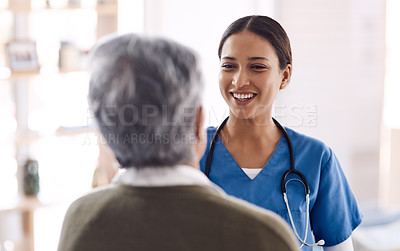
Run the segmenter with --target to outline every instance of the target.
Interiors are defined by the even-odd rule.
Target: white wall
[[[301,1],[289,0],[280,0],[277,9],[277,18],[288,32],[292,45],[294,61],[294,71],[290,88],[281,95],[276,104],[290,106],[296,105],[301,106],[314,105],[317,109],[317,122],[315,126],[308,127],[303,125],[296,129],[321,139],[332,147],[338,156],[356,195],[362,203],[373,202],[378,200],[380,129],[382,112],[384,77],[385,21],[385,9],[384,1],[378,0],[305,0]]]

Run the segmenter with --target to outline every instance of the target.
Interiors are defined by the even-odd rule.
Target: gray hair
[[[100,131],[122,167],[133,167],[137,168],[170,166],[184,163],[192,159],[192,148],[190,144],[197,140],[195,133],[196,116],[201,103],[203,85],[197,57],[193,51],[175,42],[159,38],[142,37],[132,34],[111,37],[98,45],[92,53],[90,63],[91,76],[89,90],[89,104],[95,118]]]

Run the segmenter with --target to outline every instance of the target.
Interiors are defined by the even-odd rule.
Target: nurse
[[[293,147],[294,159],[294,167],[304,175],[310,190],[309,212],[307,212],[304,183],[297,175],[289,175],[285,181],[291,215],[290,217],[281,192],[281,177],[290,167],[288,141],[272,119],[272,108],[278,92],[288,86],[292,71],[292,54],[288,36],[279,23],[267,16],[247,16],[237,20],[230,25],[222,36],[218,51],[220,62],[219,87],[222,95],[230,109],[229,118],[216,138],[209,168],[209,178],[229,194],[248,201],[264,208],[274,211],[286,220],[298,234],[302,250],[312,250],[312,248],[302,243],[313,244],[317,241],[327,250],[353,250],[351,238],[352,231],[361,223],[362,219],[357,203],[336,156],[330,148],[320,141],[285,127]],[[217,129],[210,126],[207,130],[209,147]],[[201,161],[201,170],[205,172],[207,157],[211,150],[207,150]],[[293,217],[293,225],[289,218]]]

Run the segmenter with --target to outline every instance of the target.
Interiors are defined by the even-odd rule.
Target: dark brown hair
[[[249,16],[243,17],[233,22],[225,31],[220,41],[218,51],[218,55],[220,59],[223,46],[226,41],[230,36],[238,33],[244,31],[248,31],[253,33],[269,41],[274,48],[279,60],[280,67],[283,71],[288,64],[292,64],[292,54],[290,45],[290,41],[285,31],[279,23],[271,18],[266,16],[253,15]]]

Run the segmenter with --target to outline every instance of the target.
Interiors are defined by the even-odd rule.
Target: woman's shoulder
[[[305,151],[314,153],[318,153],[318,154],[327,156],[329,158],[332,154],[332,150],[327,144],[320,140],[314,137],[296,131],[292,129],[288,128],[285,127],[286,130],[292,142],[294,150],[301,151]]]
[[[317,166],[322,168],[326,170],[325,168],[332,169],[330,168],[334,167],[334,169],[341,166],[339,160],[332,149],[332,148],[322,141],[311,136],[286,128],[288,134],[292,143],[293,147],[293,151],[295,155],[297,160],[301,162],[307,163],[307,166]],[[316,165],[312,165],[313,162]]]
[[[207,133],[208,135],[212,134],[213,135],[216,131],[217,130],[215,126],[210,126],[206,128]]]

